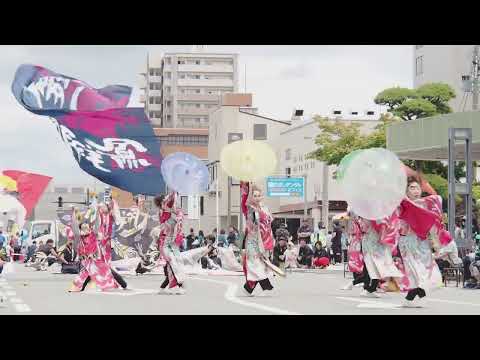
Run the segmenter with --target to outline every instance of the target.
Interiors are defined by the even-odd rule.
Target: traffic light
[[[63,207],[63,199],[60,195],[58,198],[58,205],[59,209],[61,207]]]

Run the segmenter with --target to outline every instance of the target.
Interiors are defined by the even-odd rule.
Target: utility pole
[[[328,189],[329,179],[329,167],[328,165],[325,161],[323,164],[323,171],[322,192],[322,221],[324,226],[328,233],[329,205]]]
[[[479,45],[475,45],[474,48],[472,67],[473,86],[472,89],[472,110],[474,111],[478,111],[479,95],[479,82],[478,84],[479,76]]]

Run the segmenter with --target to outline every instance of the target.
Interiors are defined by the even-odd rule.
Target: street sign
[[[267,177],[267,197],[304,197],[304,177]]]

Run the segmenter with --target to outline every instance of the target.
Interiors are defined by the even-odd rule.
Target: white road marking
[[[396,304],[379,301],[374,300],[360,299],[356,298],[340,297],[335,297],[338,299],[355,302],[361,303],[356,306],[359,308],[376,308],[395,309],[399,309],[400,304]]]
[[[480,306],[480,304],[478,303],[461,302],[457,301],[448,300],[438,299],[426,297],[426,299],[427,303],[431,301],[432,302],[440,302],[453,304],[462,305],[476,306]]]
[[[158,292],[158,290],[154,289],[133,289],[125,290],[121,289],[123,290],[113,291],[87,291],[83,292],[86,294],[93,295],[104,295],[125,296],[130,296],[139,295],[150,294],[154,294]]]
[[[215,280],[199,278],[191,278],[193,279],[203,281],[211,282],[220,284],[227,285],[227,290],[224,295],[226,300],[243,306],[254,308],[265,311],[283,315],[301,315],[301,314],[281,309],[260,304],[256,303],[248,302],[240,299],[236,297],[236,293],[238,290],[238,285],[231,282],[227,282]]]
[[[14,307],[17,312],[30,312],[31,310],[31,309],[27,304],[23,303],[18,303],[20,304],[14,304]]]
[[[17,304],[23,303],[23,300],[20,298],[16,297],[12,297],[10,299],[9,297],[9,301],[12,303]]]

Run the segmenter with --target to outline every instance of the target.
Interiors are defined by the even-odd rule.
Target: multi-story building
[[[322,193],[324,189],[324,171],[325,163],[317,160],[308,159],[308,155],[319,147],[314,141],[320,132],[317,122],[313,119],[304,119],[295,116],[292,120],[292,125],[282,131],[275,145],[277,151],[281,172],[284,176],[299,177],[304,177],[306,181],[305,198],[291,197],[281,197],[277,208],[272,210],[276,218],[283,219],[291,229],[299,226],[300,220],[305,214],[306,208],[308,217],[313,219],[315,226],[323,218],[321,213],[322,205]],[[366,134],[374,130],[375,126],[378,125],[379,115],[374,111],[367,111],[363,112],[355,111],[345,112],[341,110],[334,110],[327,117],[333,121],[340,121],[350,123],[356,123],[361,125],[360,129],[361,133]],[[328,187],[324,190],[328,193],[329,205],[329,217],[330,221],[334,215],[345,211],[347,206],[344,194],[337,181],[333,180],[333,176],[336,166],[328,166]]]
[[[470,74],[472,65],[474,45],[414,45],[414,68],[413,79],[415,88],[427,83],[436,82],[443,82],[449,84],[454,90],[457,97],[451,100],[450,105],[454,112],[467,111],[472,111],[472,97],[470,93],[465,102],[462,76]]]
[[[140,97],[140,101],[145,104],[145,109],[154,126],[169,128],[208,128],[208,116],[211,110],[219,105],[223,94],[237,92],[238,88],[237,54],[218,54],[199,51],[190,53],[165,53],[161,55],[148,54],[146,72],[143,72],[140,87],[143,92]]]
[[[209,161],[208,166],[210,174],[210,185],[208,194],[204,194],[200,209],[200,227],[205,231],[210,231],[217,226],[217,220],[216,195],[218,190],[218,205],[219,227],[225,229],[232,224],[238,227],[240,223],[240,199],[239,182],[234,178],[230,187],[231,199],[231,217],[229,223],[228,216],[228,176],[223,170],[220,164],[220,156],[222,148],[233,141],[242,140],[263,140],[274,148],[281,132],[290,126],[290,122],[278,120],[258,115],[257,109],[233,104],[235,101],[225,101],[231,105],[222,105],[210,114],[210,130],[208,148],[208,155]],[[265,204],[271,208],[278,208],[278,199],[265,197]],[[257,183],[260,187],[265,188],[264,180]],[[246,103],[239,94],[236,100],[241,100],[240,103]]]

